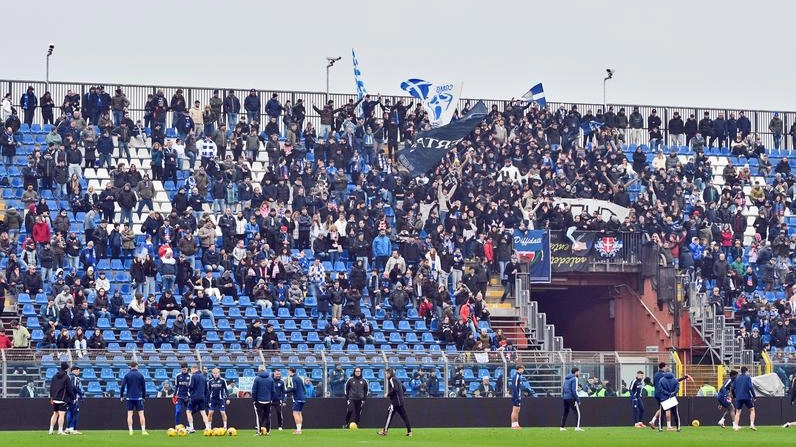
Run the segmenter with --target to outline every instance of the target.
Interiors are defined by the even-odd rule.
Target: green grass
[[[271,443],[291,447],[351,447],[359,445],[386,446],[402,446],[406,445],[436,447],[533,445],[544,446],[562,446],[587,445],[591,447],[649,446],[654,445],[678,446],[737,445],[789,445],[794,439],[796,428],[786,429],[779,427],[760,427],[757,433],[745,428],[739,432],[712,427],[684,427],[682,433],[670,432],[659,433],[648,429],[620,428],[586,428],[586,432],[559,432],[557,428],[525,428],[519,431],[514,431],[507,428],[493,429],[416,429],[413,438],[406,438],[402,427],[394,427],[387,438],[377,437],[375,429],[345,430],[305,430],[301,436],[295,436],[288,430],[280,432],[274,431],[269,438],[254,437],[254,429],[241,429],[237,437],[204,437],[197,433],[184,438],[168,438],[163,430],[151,431],[149,437],[143,438],[139,432],[130,437],[126,431],[90,431],[81,436],[50,436],[44,431],[12,431],[0,432],[0,444],[17,447],[56,445],[69,447],[106,445],[116,447],[152,446],[251,446]]]

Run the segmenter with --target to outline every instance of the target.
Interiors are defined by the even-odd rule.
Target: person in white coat
[[[3,98],[0,107],[0,118],[3,123],[12,115],[13,108],[11,98],[11,93],[7,93]]]

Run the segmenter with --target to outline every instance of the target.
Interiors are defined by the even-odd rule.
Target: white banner
[[[595,199],[565,198],[555,198],[556,203],[560,202],[564,202],[569,204],[573,216],[579,215],[584,211],[591,215],[596,211],[603,217],[603,220],[608,221],[612,216],[616,216],[622,223],[629,213],[629,209],[607,201]]]
[[[462,82],[454,83],[434,84],[429,93],[429,97],[422,103],[429,115],[431,125],[434,128],[449,124],[455,111],[458,107],[459,99],[461,95]]]
[[[414,78],[406,80],[401,84],[401,88],[415,98],[421,101],[422,104],[429,116],[429,120],[433,128],[440,127],[449,124],[457,107],[461,95],[462,83],[432,83],[421,79]]]

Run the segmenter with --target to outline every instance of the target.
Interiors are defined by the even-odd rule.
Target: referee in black
[[[392,421],[393,415],[396,413],[401,417],[405,424],[407,431],[406,436],[411,437],[412,431],[410,423],[404,407],[405,402],[403,385],[399,379],[395,376],[395,371],[391,368],[387,368],[385,372],[388,381],[387,385],[386,396],[390,398],[391,404],[388,409],[388,414],[384,428],[377,433],[381,436],[386,436]]]
[[[362,369],[356,366],[352,377],[345,383],[345,393],[347,401],[347,408],[344,428],[349,428],[349,425],[352,421],[359,426],[362,409],[369,392],[368,382],[362,376]]]

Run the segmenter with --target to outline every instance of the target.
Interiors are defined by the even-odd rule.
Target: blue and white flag
[[[540,108],[546,108],[546,101],[542,83],[535,84],[531,89],[522,96],[522,99],[529,102],[536,102]]]
[[[353,68],[357,93],[357,99],[363,98],[367,93],[364,82],[361,78],[361,72],[359,66],[358,60],[355,53],[355,51],[352,47],[352,52]]]
[[[421,79],[413,78],[401,83],[401,88],[413,97],[420,101],[429,116],[429,120],[433,128],[444,126],[450,122],[457,107],[461,93],[462,83],[449,83],[435,84]]]
[[[429,95],[430,90],[432,86],[432,83],[421,79],[412,78],[402,82],[400,86],[402,90],[403,90],[410,94],[412,97],[421,101],[425,101]]]
[[[594,120],[585,121],[581,124],[581,128],[586,135],[591,134],[603,127],[604,123]]]

